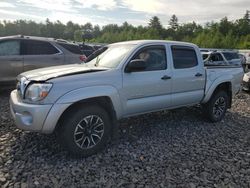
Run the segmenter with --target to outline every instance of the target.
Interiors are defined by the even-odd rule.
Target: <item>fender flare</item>
[[[206,86],[205,95],[202,101],[202,103],[204,103],[208,102],[214,93],[214,92],[219,85],[225,83],[230,83],[232,84],[231,80],[233,79],[232,76],[228,75],[228,76],[219,77],[213,81],[212,82],[211,80],[207,82],[211,84]]]
[[[56,104],[69,104],[67,103],[73,104],[82,100],[87,99],[99,97],[109,97],[115,110],[116,116],[119,119],[121,117],[122,113],[122,107],[119,94],[117,89],[115,87],[108,85],[97,86],[99,85],[95,86],[80,88],[73,90],[63,95],[59,98],[57,99]]]

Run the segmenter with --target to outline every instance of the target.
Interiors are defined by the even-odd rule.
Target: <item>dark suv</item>
[[[77,63],[81,63],[85,60],[83,55],[79,46],[73,43],[67,41],[50,38],[27,36],[18,35],[18,36],[1,37],[0,40],[0,84],[6,84],[13,83],[15,80],[17,75],[23,72],[34,69],[51,66]]]

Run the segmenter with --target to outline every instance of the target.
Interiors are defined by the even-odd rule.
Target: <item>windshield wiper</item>
[[[95,64],[96,67],[98,67],[100,59],[99,60],[99,56],[97,56]]]

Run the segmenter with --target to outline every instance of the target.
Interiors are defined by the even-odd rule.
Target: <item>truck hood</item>
[[[90,66],[86,64],[75,64],[71,65],[68,65],[56,66],[38,69],[33,70],[22,73],[18,76],[18,80],[20,80],[20,78],[24,77],[28,80],[37,81],[46,81],[54,78],[68,76],[77,74],[92,73],[90,72],[104,71],[109,69],[107,68],[91,66]]]

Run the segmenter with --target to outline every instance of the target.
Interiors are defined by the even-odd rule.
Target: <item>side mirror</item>
[[[144,60],[140,59],[135,59],[130,61],[125,69],[125,72],[130,73],[128,72],[133,72],[142,71],[146,69],[146,62]]]

